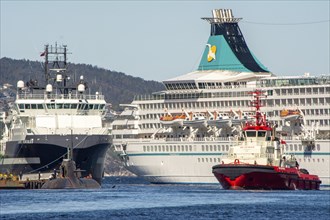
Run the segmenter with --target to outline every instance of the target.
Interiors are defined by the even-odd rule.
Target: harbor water
[[[330,213],[330,189],[324,189],[317,191],[231,191],[221,189],[219,185],[159,185],[149,184],[138,178],[126,177],[105,177],[101,189],[75,190],[0,190],[0,219],[127,219],[329,219]]]

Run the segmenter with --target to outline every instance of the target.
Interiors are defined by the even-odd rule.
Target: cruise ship
[[[153,183],[190,184],[207,184],[218,183],[212,172],[212,166],[220,163],[222,157],[226,156],[230,147],[234,145],[242,134],[242,126],[252,118],[251,92],[260,89],[267,97],[263,102],[263,111],[267,114],[267,119],[277,126],[276,138],[283,143],[283,152],[287,155],[294,155],[301,166],[320,177],[323,186],[330,185],[330,79],[329,75],[315,77],[306,72],[300,76],[278,77],[264,66],[249,49],[238,24],[241,19],[233,16],[232,9],[214,9],[210,18],[201,18],[211,24],[211,31],[197,70],[174,78],[163,81],[166,90],[143,96],[136,96],[131,104],[122,104],[123,111],[112,124],[113,134],[113,149],[123,162],[127,169]]]
[[[50,174],[59,169],[63,159],[67,158],[67,153],[71,152],[73,158],[83,177],[91,177],[100,183],[103,177],[105,156],[107,151],[111,145],[112,140],[109,128],[103,124],[107,104],[102,93],[89,94],[88,85],[82,75],[78,81],[74,80],[73,73],[69,76],[67,57],[68,53],[67,46],[56,45],[45,45],[44,51],[41,55],[44,59],[44,78],[42,82],[32,79],[25,83],[21,80],[17,82],[17,92],[15,101],[9,113],[1,113],[1,120],[4,125],[1,144],[0,173],[7,173],[18,175],[22,178],[33,178],[37,175],[41,178],[48,178]]]

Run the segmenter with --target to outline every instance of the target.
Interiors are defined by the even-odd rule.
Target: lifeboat
[[[183,122],[183,126],[197,128],[202,128],[207,127],[206,118],[204,114],[200,113],[194,113],[190,112],[189,115],[190,116],[187,116]]]
[[[296,120],[301,116],[301,112],[298,110],[294,110],[284,109],[280,111],[280,117],[286,120]]]
[[[223,158],[221,163],[212,167],[212,172],[224,189],[251,189],[290,190],[294,190],[298,189],[305,190],[318,190],[320,186],[321,182],[318,176],[310,174],[307,170],[301,169],[294,155],[284,155],[282,152],[286,142],[275,137],[275,130],[276,126],[272,126],[266,119],[266,115],[261,113],[260,110],[262,92],[257,90],[253,92],[255,99],[252,104],[255,108],[255,121],[247,121],[243,129],[243,135],[238,143],[229,149],[228,156]]]
[[[160,118],[160,122],[163,126],[170,127],[182,127],[183,125],[183,121],[185,120],[186,116],[184,114],[180,115],[175,115],[173,116],[168,114],[166,115],[165,115]]]
[[[218,113],[215,111],[213,115],[207,120],[207,124],[210,126],[213,126],[218,128],[231,127],[232,123],[231,118],[227,115],[229,114],[222,113]]]

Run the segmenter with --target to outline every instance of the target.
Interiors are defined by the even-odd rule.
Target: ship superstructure
[[[41,55],[45,58],[44,67],[45,82],[40,83],[36,80],[31,80],[25,83],[22,81],[18,81],[17,86],[17,94],[14,106],[11,110],[11,120],[6,123],[7,131],[6,141],[3,151],[4,155],[0,163],[1,172],[7,172],[22,176],[27,176],[40,173],[43,174],[43,178],[48,178],[48,173],[53,173],[54,169],[58,169],[62,162],[62,159],[67,157],[67,148],[73,148],[73,158],[75,161],[78,169],[82,170],[82,176],[91,176],[100,183],[103,175],[105,155],[107,150],[111,144],[111,136],[108,128],[103,125],[103,118],[105,114],[106,107],[106,103],[103,95],[97,92],[94,95],[88,94],[87,83],[81,75],[78,81],[74,80],[73,74],[69,75],[67,59],[68,52],[66,46],[60,46],[56,44],[55,46],[46,45],[44,51]]]
[[[227,155],[229,149],[241,134],[243,124],[251,119],[250,92],[260,88],[267,96],[267,100],[263,104],[263,109],[273,123],[277,125],[278,136],[285,136],[286,144],[284,148],[284,153],[295,155],[299,163],[313,173],[319,176],[325,186],[330,184],[329,158],[330,154],[330,108],[330,76],[313,77],[306,73],[302,76],[277,77],[262,64],[249,49],[239,28],[238,24],[239,18],[235,18],[230,9],[212,10],[213,18],[202,18],[211,24],[211,33],[197,70],[184,75],[163,81],[166,90],[143,96],[136,96],[131,104],[123,105],[125,109],[113,124],[114,148],[120,156],[128,169],[136,174],[156,183],[216,183],[212,173],[212,166],[220,162],[223,155]],[[289,115],[293,112],[297,112],[295,116],[284,116],[285,112]]]

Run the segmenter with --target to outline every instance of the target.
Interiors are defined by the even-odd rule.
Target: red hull
[[[281,190],[293,190],[297,189],[302,190],[318,190],[321,182],[317,176],[304,173],[296,168],[287,168],[272,166],[255,165],[243,164],[221,164],[213,167],[213,173],[220,183],[224,189],[258,189]]]

